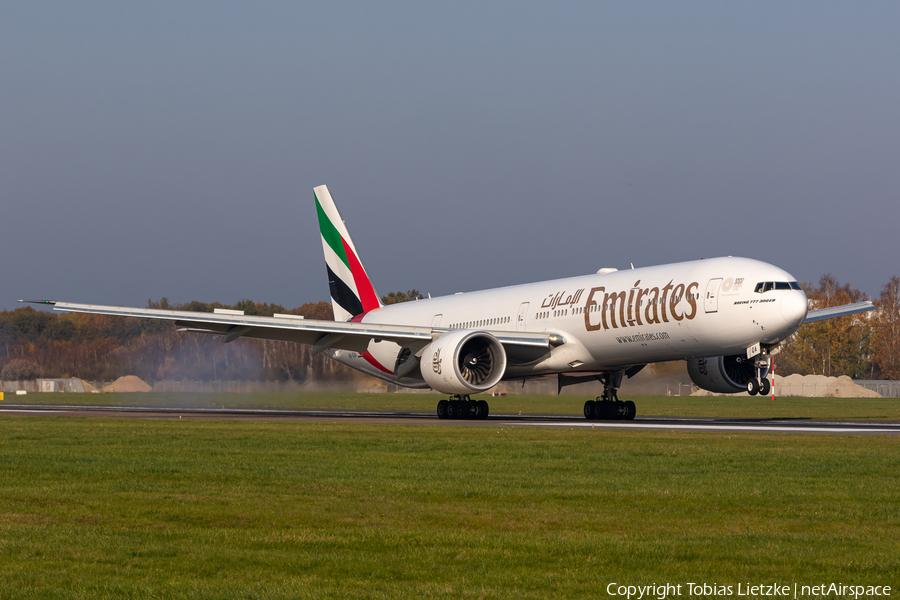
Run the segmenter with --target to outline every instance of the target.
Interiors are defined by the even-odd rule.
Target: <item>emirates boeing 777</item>
[[[766,375],[780,344],[806,323],[874,310],[871,301],[810,311],[806,295],[793,276],[776,266],[748,258],[724,257],[625,270],[606,268],[592,274],[383,306],[326,185],[313,188],[335,321],[310,320],[291,315],[263,317],[222,310],[209,313],[37,301],[62,311],[172,320],[183,331],[222,335],[226,344],[241,337],[288,341],[313,345],[313,352],[400,386],[431,389],[451,396],[437,403],[439,418],[486,418],[490,408],[485,400],[471,400],[470,395],[486,392],[503,380],[556,376],[561,385],[599,379],[605,389],[600,397],[583,405],[587,419],[633,419],[636,413],[633,401],[619,401],[617,393],[623,381],[651,362],[685,360],[693,383],[712,392],[769,393]]]

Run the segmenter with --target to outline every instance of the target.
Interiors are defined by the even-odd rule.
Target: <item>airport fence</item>
[[[417,393],[430,392],[430,390],[413,390],[377,381],[350,381],[340,384],[306,382],[302,385],[295,382],[228,380],[224,381],[176,380],[162,380],[148,384],[154,392],[181,393],[239,393],[243,394],[264,393],[297,393],[313,391],[350,391],[366,393],[403,392]],[[29,381],[10,381],[0,382],[0,391],[12,394],[19,392],[33,393],[37,392],[82,393],[113,391],[128,392],[133,390],[127,387],[123,388],[112,381],[89,381],[74,378],[70,379],[41,379]]]
[[[775,386],[775,393],[777,396],[794,397],[823,397],[829,387],[834,385],[828,382],[803,382],[805,381],[790,382],[776,381]]]
[[[37,392],[39,389],[37,381],[34,380],[30,381],[8,381],[0,382],[0,390],[7,393],[14,394],[17,392]]]
[[[874,380],[854,380],[854,383],[877,393],[886,398],[900,398],[900,381]]]
[[[405,388],[379,381],[367,381],[349,382],[344,386],[312,385],[293,382],[261,381],[236,381],[162,380],[151,384],[153,392],[189,393],[299,393],[304,391],[338,389],[369,393],[430,393],[430,390],[420,390]],[[57,392],[80,393],[109,389],[113,381],[87,381],[73,379],[41,379],[29,381],[0,381],[0,391],[13,394],[18,391],[29,392]],[[555,380],[529,380],[524,385],[520,382],[503,382],[491,391],[507,395],[524,394],[555,395],[559,392]],[[819,397],[824,395],[831,384],[827,382],[808,382],[798,381],[787,383],[779,381],[776,385],[776,394],[780,396]],[[667,383],[646,383],[631,390],[632,394],[650,395],[689,396],[699,388],[689,384]],[[877,393],[886,398],[900,398],[900,381],[874,380],[854,380],[854,383]],[[571,388],[564,388],[563,394],[586,396],[599,395],[603,389],[600,385],[585,384]]]

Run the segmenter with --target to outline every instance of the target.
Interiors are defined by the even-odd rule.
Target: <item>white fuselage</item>
[[[566,342],[527,361],[511,361],[504,378],[528,377],[556,373],[585,373],[614,370],[645,363],[692,358],[740,354],[756,343],[775,344],[795,332],[806,318],[808,302],[802,289],[774,289],[756,292],[758,283],[796,283],[792,276],[776,266],[746,258],[724,257],[539,282],[392,305],[365,313],[363,323],[429,326],[454,330],[549,332],[563,337]],[[397,380],[392,373],[400,345],[386,341],[369,343],[367,356],[345,351],[328,351],[328,355],[340,362],[392,382],[413,387],[424,387],[421,379],[412,376]]]

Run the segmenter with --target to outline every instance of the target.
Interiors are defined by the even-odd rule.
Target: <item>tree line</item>
[[[884,285],[878,298],[873,300],[879,310],[851,316],[825,320],[805,325],[784,344],[782,352],[776,357],[777,372],[787,375],[792,373],[829,375],[847,375],[855,379],[883,379],[900,380],[900,278],[894,276]],[[867,295],[847,284],[842,284],[829,273],[821,277],[817,286],[809,283],[801,283],[809,299],[811,309],[824,308],[868,300]]]
[[[167,321],[69,313],[61,314],[24,307],[11,311],[0,311],[0,380],[77,377],[88,380],[110,381],[124,375],[136,375],[149,382],[164,380],[319,382],[337,382],[361,376],[356,372],[313,352],[307,345],[265,340],[243,339],[224,345],[220,336],[178,333],[173,323]],[[856,379],[900,379],[900,278],[895,276],[885,285],[876,301],[877,311],[804,325],[797,334],[785,342],[775,361],[778,374],[798,374],[848,375]],[[245,299],[231,305],[193,301],[174,305],[165,296],[158,301],[148,300],[147,308],[209,312],[217,308],[240,310],[249,315],[297,314],[309,319],[334,320],[330,302],[307,303],[291,310],[277,304],[260,303]],[[867,300],[867,295],[847,284],[841,284],[831,275],[824,275],[817,284],[802,283],[813,309]],[[420,299],[423,295],[415,289],[404,292],[392,292],[381,298],[384,305]]]
[[[224,345],[221,336],[179,333],[171,321],[69,313],[62,314],[24,307],[0,313],[0,380],[78,377],[87,380],[110,381],[124,375],[136,375],[149,382],[164,380],[247,381],[270,381],[293,382],[345,380],[355,372],[320,355],[313,356],[309,346],[268,340],[243,339]],[[308,303],[291,310],[277,304],[260,303],[245,299],[233,304],[193,302],[174,304],[164,297],[158,301],[148,300],[147,308],[209,312],[217,308],[240,310],[249,315],[296,314],[310,319],[333,320],[332,308],[329,302]]]

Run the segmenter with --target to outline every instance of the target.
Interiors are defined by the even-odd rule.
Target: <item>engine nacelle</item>
[[[694,384],[705,390],[718,393],[729,393],[746,392],[748,381],[759,376],[764,377],[768,372],[768,366],[762,369],[762,373],[758,373],[753,359],[748,359],[743,355],[713,357],[688,359],[687,363],[689,375]]]
[[[421,356],[420,369],[425,382],[433,389],[442,393],[464,395],[486,391],[498,383],[503,377],[507,364],[506,353],[501,343],[493,336],[484,332],[468,330],[462,330],[446,334],[426,347]]]

